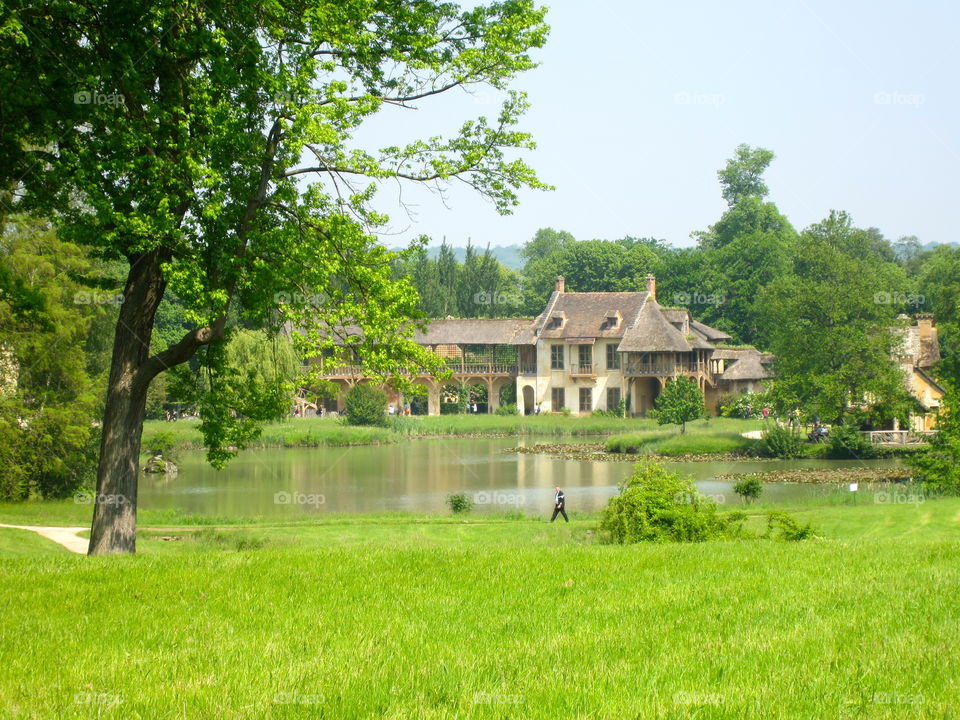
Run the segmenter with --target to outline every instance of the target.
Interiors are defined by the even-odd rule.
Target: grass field
[[[340,419],[307,417],[265,425],[259,439],[251,443],[251,447],[306,447],[364,445],[396,442],[412,437],[531,436],[575,437],[625,434],[629,437],[650,436],[663,439],[673,436],[687,446],[696,445],[696,438],[711,435],[735,438],[745,431],[760,429],[763,421],[720,418],[688,423],[686,433],[681,439],[679,426],[658,426],[655,420],[638,418],[625,419],[604,417],[571,417],[560,415],[520,416],[470,415],[444,415],[431,417],[405,417],[391,418],[387,428],[346,426]],[[149,421],[145,422],[143,446],[145,451],[152,449],[159,434],[170,434],[177,448],[184,450],[202,450],[202,438],[196,420],[180,420],[175,422]],[[706,440],[708,446],[717,446],[716,441]]]
[[[144,513],[137,557],[93,558],[69,555],[46,541],[15,530],[0,531],[0,718],[956,718],[960,704],[960,498],[909,504],[791,508],[798,519],[815,525],[819,539],[797,543],[760,540],[620,547],[598,545],[592,534],[597,518],[574,516],[569,526],[530,519],[396,515],[338,517],[322,522],[201,526],[207,519]],[[25,523],[42,514],[50,524],[84,524],[69,503],[0,505],[0,521]]]

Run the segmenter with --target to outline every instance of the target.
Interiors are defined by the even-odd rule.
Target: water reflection
[[[600,510],[632,468],[630,463],[565,460],[544,455],[503,452],[519,444],[516,438],[412,440],[392,445],[338,448],[247,450],[220,472],[208,467],[200,452],[183,457],[178,476],[168,480],[143,479],[140,494],[142,507],[150,509],[177,508],[191,513],[213,515],[290,517],[295,515],[397,511],[444,512],[447,494],[464,491],[475,501],[475,513],[519,510],[536,515],[550,513],[554,485],[565,488],[569,510]],[[671,468],[692,476],[701,492],[715,496],[719,502],[738,503],[730,483],[714,480],[719,474],[810,467],[827,467],[896,464],[892,461],[800,461],[773,462],[670,463]],[[766,486],[764,499],[787,501],[836,490],[831,486],[774,484]],[[539,439],[520,441],[531,444]]]

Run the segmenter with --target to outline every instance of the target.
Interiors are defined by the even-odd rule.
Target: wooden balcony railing
[[[575,364],[571,365],[570,370],[571,376],[578,377],[576,376],[585,377],[595,377],[594,366],[592,363],[586,363],[584,364]]]
[[[671,376],[685,374],[703,374],[713,376],[707,362],[692,362],[675,363],[659,362],[629,362],[624,365],[624,374],[634,376]]]

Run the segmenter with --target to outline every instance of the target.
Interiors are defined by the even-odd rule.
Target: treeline
[[[634,238],[578,240],[564,230],[542,229],[522,248],[524,267],[516,273],[497,262],[490,252],[469,248],[465,262],[458,263],[451,248],[443,245],[437,259],[429,259],[423,250],[414,250],[394,265],[397,277],[408,277],[421,293],[421,308],[428,317],[534,316],[542,311],[558,275],[563,275],[569,291],[641,291],[648,272],[657,276],[657,299],[663,306],[687,307],[694,317],[732,335],[732,344],[750,344],[777,355],[778,403],[800,405],[824,418],[837,419],[850,412],[864,393],[877,399],[870,422],[882,423],[895,416],[905,418],[915,403],[904,390],[902,378],[889,358],[896,340],[890,331],[900,314],[936,313],[942,357],[935,374],[948,385],[960,377],[960,249],[947,245],[924,250],[916,236],[890,240],[874,227],[859,228],[848,214],[835,210],[810,227],[798,231],[769,198],[763,174],[774,157],[772,151],[742,145],[718,173],[721,192],[729,207],[711,227],[692,233],[697,245],[678,249],[659,239]]]

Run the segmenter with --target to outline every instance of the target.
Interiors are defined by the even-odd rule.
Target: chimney
[[[647,274],[646,279],[646,289],[649,295],[650,299],[656,301],[656,277],[652,274]]]
[[[561,293],[565,292],[565,280],[564,276],[557,276],[555,280],[555,292]]]

